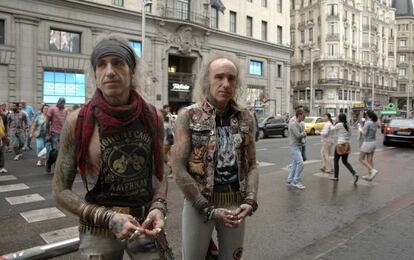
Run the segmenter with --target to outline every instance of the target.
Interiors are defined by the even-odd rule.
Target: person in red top
[[[59,149],[60,134],[62,130],[67,114],[67,112],[65,109],[65,105],[66,101],[64,97],[60,97],[58,100],[56,105],[51,106],[48,110],[46,120],[46,141],[50,141],[52,144],[50,151],[48,153],[48,158],[46,162],[46,170],[49,174],[51,171],[51,166],[55,163],[57,156],[57,152]]]

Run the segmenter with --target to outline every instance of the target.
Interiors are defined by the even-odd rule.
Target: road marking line
[[[48,244],[65,240],[74,238],[79,237],[79,227],[77,226],[73,226],[75,227],[71,227],[57,230],[48,232],[42,233],[40,235],[44,241]]]
[[[333,174],[329,174],[320,172],[316,173],[313,174],[313,175],[318,177],[325,178],[330,178],[334,176]]]
[[[264,162],[260,162],[259,160],[258,165],[258,167],[263,167],[275,165],[274,163]]]
[[[374,186],[379,185],[377,184],[379,183],[370,181],[366,181],[362,179],[361,180],[361,175],[360,178],[358,182],[357,181],[357,185],[366,186]],[[350,183],[354,183],[352,182],[354,181],[350,182]]]
[[[288,146],[284,146],[282,147],[278,147],[281,149],[285,149],[290,148]]]
[[[0,181],[4,181],[17,180],[17,178],[13,175],[2,175],[4,176],[0,176]]]
[[[305,165],[314,163],[321,162],[321,160],[308,160],[304,162],[304,166]],[[290,164],[284,167],[280,169],[283,170],[289,171],[289,168],[291,164]]]
[[[262,148],[260,149],[256,149],[256,151],[265,151],[269,149],[266,148]]]
[[[2,192],[6,192],[13,191],[29,189],[29,187],[25,184],[22,183],[18,184],[4,185],[0,186],[0,193]]]
[[[10,203],[8,204],[14,205],[28,203],[40,201],[45,200],[40,194],[28,194],[28,195],[9,197],[4,198]]]
[[[49,208],[40,209],[36,210],[33,210],[25,212],[21,212],[20,215],[29,223],[37,222],[47,220],[63,217],[67,216],[61,211],[55,207],[51,207]]]

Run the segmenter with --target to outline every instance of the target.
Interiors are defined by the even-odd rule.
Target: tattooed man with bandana
[[[163,121],[160,113],[151,105],[145,102],[136,90],[138,86],[137,75],[139,68],[138,59],[126,39],[119,35],[111,35],[98,42],[91,56],[91,64],[96,87],[93,97],[83,108],[68,115],[61,134],[60,147],[53,184],[54,197],[63,208],[79,216],[80,246],[81,258],[86,259],[122,259],[125,249],[132,259],[137,259],[137,253],[133,241],[157,235],[163,229],[166,210],[166,196],[167,186],[163,171],[163,155],[162,151],[163,129]],[[87,193],[83,199],[71,190],[76,174],[78,168]]]
[[[240,67],[232,56],[222,55],[210,58],[200,72],[196,93],[197,103],[184,109],[180,112],[176,122],[176,136],[173,155],[173,171],[178,185],[185,196],[182,218],[183,260],[205,260],[213,229],[217,230],[219,252],[218,259],[241,259],[243,248],[245,221],[257,208],[258,175],[256,165],[254,120],[248,110],[241,107],[242,89]]]

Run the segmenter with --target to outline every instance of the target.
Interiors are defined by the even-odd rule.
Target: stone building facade
[[[311,53],[313,62],[313,82],[314,110],[315,114],[322,114],[328,112],[336,116],[341,112],[357,117],[360,111],[373,105],[375,110],[381,110],[389,101],[390,96],[396,91],[397,87],[396,81],[398,77],[396,66],[396,32],[395,11],[391,6],[391,1],[385,0],[292,0],[291,17],[291,28],[292,46],[294,50],[291,67],[291,86],[293,94],[292,103],[303,103],[309,106],[310,93]],[[371,99],[374,92],[374,100]]]
[[[414,83],[414,40],[412,36],[414,35],[414,21],[413,4],[411,0],[393,0],[393,6],[396,10],[397,32],[397,54],[399,75],[398,80],[398,90],[391,96],[399,111],[405,113],[408,111],[408,116],[412,115],[414,104],[414,91],[413,87]]]
[[[285,1],[246,0],[236,1],[222,1],[226,9],[222,12],[208,0],[153,0],[152,5],[146,6],[145,33],[145,41],[142,45],[142,13],[140,4],[144,1],[131,0],[4,0],[0,4],[0,102],[11,102],[24,99],[36,107],[42,102],[53,103],[60,96],[66,96],[69,104],[82,103],[88,100],[93,92],[88,74],[89,56],[95,43],[100,36],[111,33],[120,33],[127,37],[140,57],[143,47],[144,81],[142,92],[147,99],[158,107],[169,104],[175,109],[191,103],[195,80],[202,63],[208,56],[218,52],[231,52],[239,59],[245,78],[245,84],[248,89],[245,102],[249,105],[254,105],[262,115],[288,112],[291,107],[289,87],[290,78],[290,57],[291,53],[288,28],[289,8]],[[260,101],[264,96],[270,101],[265,104]]]

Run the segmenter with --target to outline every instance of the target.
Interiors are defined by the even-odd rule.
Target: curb
[[[38,259],[42,259],[54,257],[69,253],[78,250],[79,244],[79,237],[70,239],[45,245],[35,247],[0,256],[0,260],[5,260]]]

